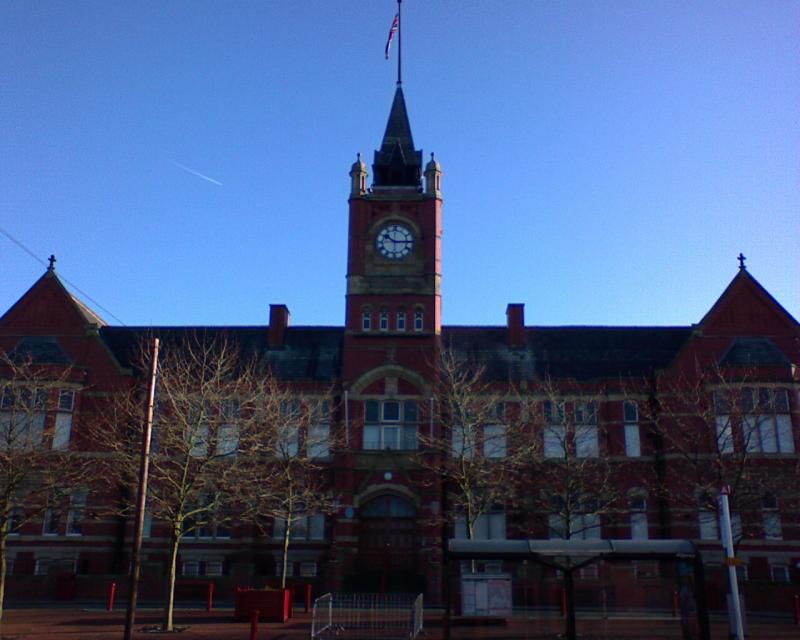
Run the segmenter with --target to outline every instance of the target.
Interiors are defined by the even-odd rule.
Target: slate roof
[[[415,150],[406,105],[402,89],[399,85],[396,90],[380,149],[375,151],[373,164],[374,186],[409,186],[418,187],[420,180],[420,174],[422,163],[422,150]]]
[[[744,337],[735,339],[721,358],[719,364],[724,366],[729,365],[786,365],[790,362],[769,338],[761,337]]]
[[[18,363],[23,362],[29,359],[33,364],[60,364],[67,365],[73,362],[60,345],[56,337],[52,336],[28,336],[21,339],[9,354],[9,358],[13,361]]]
[[[645,376],[654,369],[666,367],[691,335],[692,327],[527,327],[525,346],[513,347],[508,345],[506,327],[455,327],[443,327],[443,343],[468,360],[483,365],[489,379],[498,380],[543,378],[547,376],[580,380]],[[168,344],[194,334],[207,341],[224,335],[235,341],[245,356],[253,356],[267,365],[281,379],[292,381],[318,381],[330,383],[340,377],[344,329],[340,327],[291,327],[287,329],[284,347],[268,347],[268,326],[212,327],[107,327],[100,328],[100,335],[123,367],[130,367],[135,358],[137,346],[149,337],[159,337]]]
[[[557,379],[591,380],[595,379],[644,376],[655,369],[666,367],[689,338],[692,331],[692,327],[525,327],[525,345],[511,348],[507,343],[505,327],[447,327],[443,329],[443,342],[468,360],[481,363],[485,368],[487,377],[496,380],[543,378],[547,376]]]
[[[292,327],[287,329],[285,343],[283,347],[270,347],[267,342],[268,326],[204,327],[200,326],[170,327],[107,327],[100,328],[100,335],[122,366],[128,368],[135,364],[138,346],[150,338],[157,337],[167,344],[177,343],[190,336],[205,341],[226,337],[233,341],[241,351],[244,358],[253,357],[268,366],[281,379],[292,381],[303,380],[331,382],[340,375],[341,353],[343,329],[326,327]]]

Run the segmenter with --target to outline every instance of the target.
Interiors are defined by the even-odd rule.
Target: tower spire
[[[398,82],[380,149],[375,152],[373,167],[374,182],[372,186],[392,186],[419,187],[422,165],[422,151],[415,149],[402,87]]]

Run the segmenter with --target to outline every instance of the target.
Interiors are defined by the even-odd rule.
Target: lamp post
[[[721,488],[719,499],[718,497],[721,519],[721,531],[722,545],[725,552],[729,586],[730,591],[729,609],[731,628],[731,637],[737,640],[744,640],[744,633],[736,569],[737,559],[735,559],[729,504],[730,486],[726,485]]]

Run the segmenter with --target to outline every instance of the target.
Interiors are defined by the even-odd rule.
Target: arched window
[[[417,308],[414,313],[414,330],[420,333],[423,329],[423,321],[424,317],[422,308]]]
[[[371,310],[368,306],[362,309],[362,331],[370,331],[372,323],[371,320]]]
[[[406,314],[404,310],[401,309],[397,311],[396,320],[396,331],[406,331]]]
[[[379,331],[388,331],[389,325],[389,314],[387,308],[381,308],[379,316]]]
[[[634,491],[629,498],[631,540],[645,540],[649,539],[649,530],[647,516],[647,502],[645,494],[640,491]]]

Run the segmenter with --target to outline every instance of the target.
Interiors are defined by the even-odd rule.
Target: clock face
[[[413,247],[413,236],[410,230],[405,226],[398,224],[389,224],[381,229],[377,235],[376,240],[376,246],[380,254],[384,257],[390,259],[402,259],[409,255]]]

